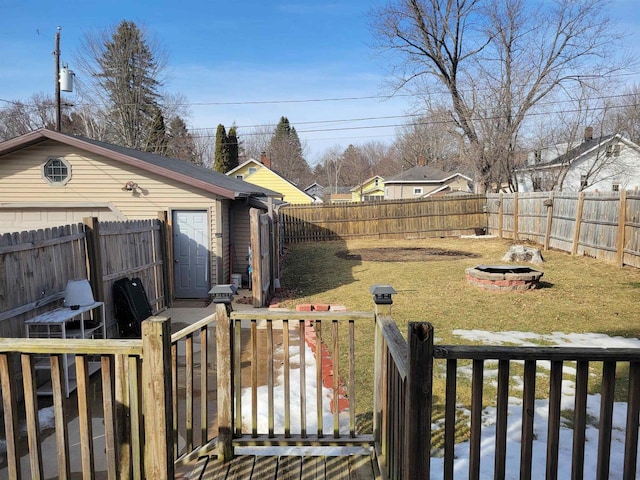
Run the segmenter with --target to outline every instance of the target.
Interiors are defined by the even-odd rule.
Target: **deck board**
[[[319,456],[263,456],[240,455],[227,463],[220,462],[216,456],[203,456],[195,462],[187,478],[191,480],[371,480],[379,478],[374,460],[370,455]]]

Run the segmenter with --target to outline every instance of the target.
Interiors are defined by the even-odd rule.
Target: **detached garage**
[[[281,194],[185,161],[142,152],[97,141],[43,129],[0,143],[0,234],[77,223],[89,215],[103,221],[136,220],[163,217],[170,223],[173,245],[173,267],[174,295],[178,298],[206,298],[212,285],[231,282],[231,274],[244,265],[233,258],[246,258],[249,247],[246,235],[235,238],[234,232],[246,232],[250,226],[249,210],[256,207],[266,211]]]

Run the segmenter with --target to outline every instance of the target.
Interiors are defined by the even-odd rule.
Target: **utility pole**
[[[56,114],[56,131],[59,132],[61,131],[61,98],[60,75],[60,35],[61,27],[57,26],[57,31],[55,35],[55,49],[54,53],[55,61],[55,92]]]

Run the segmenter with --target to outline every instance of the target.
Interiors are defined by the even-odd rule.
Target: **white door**
[[[210,289],[209,262],[209,231],[206,211],[174,211],[172,216],[173,222],[174,284],[176,298],[206,298]]]

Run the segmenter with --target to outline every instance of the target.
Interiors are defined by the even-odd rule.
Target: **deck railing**
[[[355,324],[361,322],[374,323],[373,313],[313,312],[233,312],[230,319],[221,319],[217,331],[218,358],[229,363],[229,369],[218,369],[219,425],[227,434],[219,437],[223,459],[232,454],[234,445],[370,445],[372,436],[359,436],[356,431],[355,363],[357,356],[355,350]],[[347,362],[343,376],[339,374],[341,358]]]
[[[51,368],[51,379],[58,478],[70,478],[70,462],[73,454],[80,463],[84,478],[93,478],[97,454],[105,465],[110,478],[123,477],[142,478],[144,453],[141,384],[143,375],[140,361],[143,349],[142,340],[117,340],[8,339],[4,338],[0,340],[0,372],[4,413],[7,471],[8,478],[45,478],[42,449],[43,438],[37,397],[36,362],[48,362]],[[69,355],[75,367],[80,450],[72,448],[66,413],[70,399],[66,398],[62,355]],[[100,384],[102,412],[94,410],[93,392],[89,382],[89,367],[94,360],[101,363],[101,380]],[[23,469],[19,461],[23,453],[19,448],[22,443],[18,426],[19,419],[25,419],[30,463]],[[104,456],[94,448],[94,419],[101,416],[104,423]],[[23,398],[20,393],[18,377],[22,377]]]
[[[144,322],[141,340],[0,339],[0,366],[8,478],[44,478],[57,468],[58,478],[71,478],[70,464],[80,462],[83,478],[93,478],[97,469],[106,471],[108,478],[172,478],[175,467],[199,456],[217,451],[220,458],[230,458],[236,445],[374,445],[383,478],[393,479],[430,478],[432,437],[443,452],[443,479],[453,479],[456,426],[469,415],[469,478],[479,478],[481,462],[491,461],[496,479],[506,477],[507,423],[510,379],[515,375],[522,378],[521,432],[519,478],[532,478],[535,394],[549,399],[545,474],[550,480],[558,476],[561,419],[568,416],[573,428],[572,478],[583,478],[585,461],[585,429],[597,422],[597,479],[609,478],[614,401],[626,403],[626,419],[623,479],[636,478],[640,405],[640,355],[637,349],[433,345],[433,329],[428,323],[410,323],[406,341],[388,313],[379,308],[376,315],[355,313],[273,312],[227,314],[221,305],[216,313],[171,336],[167,319],[154,317]],[[357,353],[356,322],[375,324],[374,436],[360,435],[355,429],[356,393],[354,384]],[[53,396],[53,435],[58,457],[43,459],[42,442],[47,441],[40,428],[35,369],[36,357],[44,355],[50,364]],[[481,454],[483,403],[496,406],[494,459]],[[563,369],[575,365],[575,397],[573,413],[561,412]],[[78,393],[67,400],[61,367],[63,354],[74,357]],[[69,400],[77,403],[79,439],[72,438],[66,413]],[[597,421],[587,415],[588,392],[600,392],[600,413]],[[496,387],[486,388],[485,365],[498,361]],[[468,363],[471,367],[468,414],[457,406],[461,390],[468,387]],[[444,431],[432,432],[432,410],[444,411]],[[444,406],[434,403],[433,384],[444,381]],[[212,382],[214,342],[209,330],[216,324],[216,382]],[[101,374],[89,381],[90,362],[100,361]],[[18,426],[25,422],[28,442],[21,440]],[[211,411],[214,393],[217,397],[217,423]],[[20,458],[28,450],[28,465],[21,465]],[[325,375],[329,356],[333,375]],[[536,371],[549,364],[549,375]],[[95,428],[104,424],[104,436]],[[17,380],[21,376],[23,397]],[[616,372],[625,378],[622,386]],[[316,362],[306,362],[312,354]],[[267,418],[263,427],[258,419]]]
[[[626,404],[626,417],[623,480],[635,480],[637,471],[640,400],[640,350],[630,348],[587,348],[433,345],[433,327],[426,323],[410,323],[406,342],[389,316],[378,314],[376,324],[376,347],[374,421],[376,451],[383,476],[390,479],[429,478],[431,469],[432,410],[434,406],[433,383],[436,377],[444,378],[445,384],[443,451],[444,457],[442,479],[454,479],[456,430],[461,414],[458,403],[457,388],[463,376],[459,372],[460,363],[471,362],[470,424],[469,439],[469,479],[480,479],[482,419],[483,405],[491,404],[496,406],[495,454],[493,459],[482,453],[482,462],[491,461],[494,466],[494,478],[506,478],[507,420],[509,396],[509,383],[514,370],[523,368],[519,478],[531,480],[533,464],[534,418],[537,378],[547,380],[545,373],[536,373],[541,364],[550,363],[548,391],[542,393],[548,400],[548,418],[545,474],[547,479],[558,479],[561,416],[570,416],[573,432],[571,463],[571,478],[582,479],[585,475],[585,432],[588,423],[595,422],[587,417],[587,402],[589,387],[600,392],[600,413],[597,422],[598,434],[596,479],[609,479],[614,399]],[[561,412],[564,367],[575,368],[575,388],[573,413]],[[486,363],[498,361],[496,396],[489,398],[484,372]],[[628,371],[628,380],[616,386],[616,372]],[[595,372],[600,384],[589,381]]]
[[[171,369],[173,433],[173,457],[178,465],[186,463],[199,456],[200,452],[213,449],[215,444],[218,432],[215,428],[215,398],[217,387],[215,380],[216,374],[214,329],[219,315],[224,309],[218,311],[173,334],[171,338]]]

